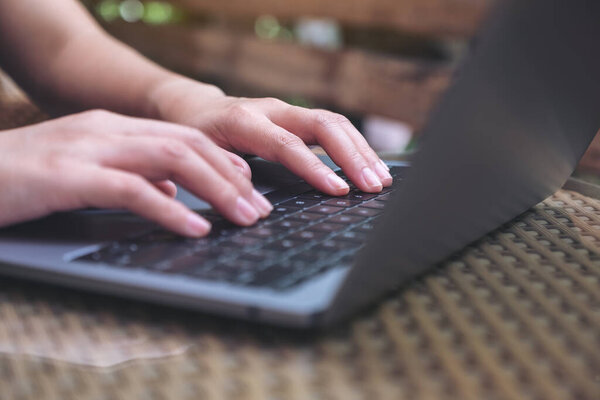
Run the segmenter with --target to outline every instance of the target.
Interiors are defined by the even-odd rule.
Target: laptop
[[[596,51],[600,32],[600,3],[596,0],[503,0],[494,7],[451,86],[439,102],[423,133],[423,143],[411,166],[401,163],[389,163],[396,183],[379,194],[366,194],[353,189],[346,197],[332,198],[281,172],[281,168],[257,159],[253,166],[258,185],[275,206],[271,217],[245,229],[231,225],[185,192],[182,199],[214,222],[210,237],[191,240],[167,232],[123,212],[97,211],[65,213],[0,231],[0,270],[3,274],[119,296],[290,327],[305,328],[324,326],[336,323],[425,272],[445,258],[537,204],[562,186],[600,127],[600,52]]]

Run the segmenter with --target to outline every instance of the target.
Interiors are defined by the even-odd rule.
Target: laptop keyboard
[[[74,260],[122,268],[147,270],[155,273],[176,274],[203,280],[229,282],[237,285],[265,287],[278,290],[288,289],[330,269],[350,266],[354,256],[365,243],[368,233],[372,230],[386,203],[395,189],[407,167],[392,167],[390,172],[394,178],[394,185],[377,194],[365,193],[358,190],[343,174],[339,175],[350,184],[351,192],[344,197],[332,197],[317,191],[304,184],[294,186],[292,195],[289,188],[266,196],[274,203],[274,209],[269,217],[250,227],[239,227],[227,221],[217,214],[210,211],[202,214],[214,225],[208,238],[188,239],[163,230],[154,231],[129,239],[110,243],[96,251]]]

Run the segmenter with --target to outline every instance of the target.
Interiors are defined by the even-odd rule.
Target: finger
[[[238,166],[232,162],[232,157],[237,157],[239,166],[245,164],[248,169],[247,163],[242,159],[229,152],[222,149],[205,136],[196,135],[195,138],[187,140],[193,149],[214,168],[228,181],[232,183],[249,203],[252,204],[262,218],[267,217],[274,207],[271,204],[265,197],[255,190],[249,178],[247,178]]]
[[[393,179],[390,173],[389,174],[390,169],[371,147],[363,135],[356,129],[352,123],[344,124],[345,131],[354,143],[357,148],[369,163],[380,179],[384,187],[388,187],[392,185]]]
[[[254,189],[249,177],[250,168],[244,160],[230,152],[226,153],[211,140],[199,131],[193,128],[165,122],[127,117],[122,117],[125,119],[121,133],[129,137],[149,137],[180,140],[186,144],[202,157],[228,181],[235,186],[241,195],[253,206],[260,216],[264,218],[269,215],[273,208],[267,199]]]
[[[175,198],[177,194],[177,187],[172,181],[166,180],[162,181],[153,183],[155,187],[168,196],[172,198]]]
[[[355,129],[347,119],[340,115],[321,110],[310,110],[299,107],[289,107],[281,108],[277,113],[271,113],[271,119],[277,124],[286,128],[310,143],[315,142],[321,145],[336,164],[340,166],[345,173],[361,190],[369,192],[380,192],[382,187],[391,185],[392,178],[382,164],[377,156],[370,148],[364,139],[362,144],[358,139],[353,137]],[[362,134],[356,132],[362,139]]]
[[[229,151],[223,149],[227,156],[230,160],[240,171],[246,178],[250,180],[252,176],[252,172],[250,167],[246,161],[243,158],[236,154]]]
[[[301,139],[284,129],[274,124],[267,117],[255,117],[237,120],[231,128],[240,134],[233,136],[230,140],[232,145],[239,150],[257,155],[268,160],[279,162],[313,186],[326,193],[337,196],[347,194],[349,190],[349,186],[318,158],[306,145]]]
[[[181,203],[165,195],[149,182],[138,175],[127,172],[103,168],[91,168],[84,174],[79,171],[75,174],[80,178],[75,178],[73,192],[78,193],[82,205],[101,208],[123,208],[155,222],[172,231],[188,237],[201,237],[209,233],[211,226],[209,222],[190,210]],[[81,179],[84,175],[85,179]]]
[[[171,179],[177,182],[197,196],[207,201],[226,217],[235,223],[246,226],[255,223],[260,216],[258,212],[240,192],[237,187],[220,174],[211,164],[182,141],[173,138],[147,137],[122,137],[118,146],[113,146],[113,153],[102,160],[104,166],[124,170],[138,174],[152,181]]]

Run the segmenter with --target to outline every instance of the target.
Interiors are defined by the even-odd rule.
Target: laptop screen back
[[[397,196],[387,209],[382,222],[347,277],[325,320],[335,320],[424,271],[443,259],[540,202],[563,185],[600,127],[600,4],[597,0],[503,0],[491,13],[455,80],[434,111],[423,134],[422,148],[415,158],[410,174],[401,186]]]

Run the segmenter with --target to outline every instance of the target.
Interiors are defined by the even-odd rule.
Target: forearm
[[[131,49],[108,36],[91,18],[81,6],[72,0],[54,0],[50,2],[31,0],[1,0],[0,5],[0,46],[2,53],[0,60],[8,71],[43,108],[55,115],[94,108],[102,108],[126,114],[145,117],[162,118],[161,111],[166,108],[163,97],[169,97],[166,87],[188,83],[195,86],[198,94],[212,95],[221,93],[217,88],[188,80],[161,67],[144,58]]]

